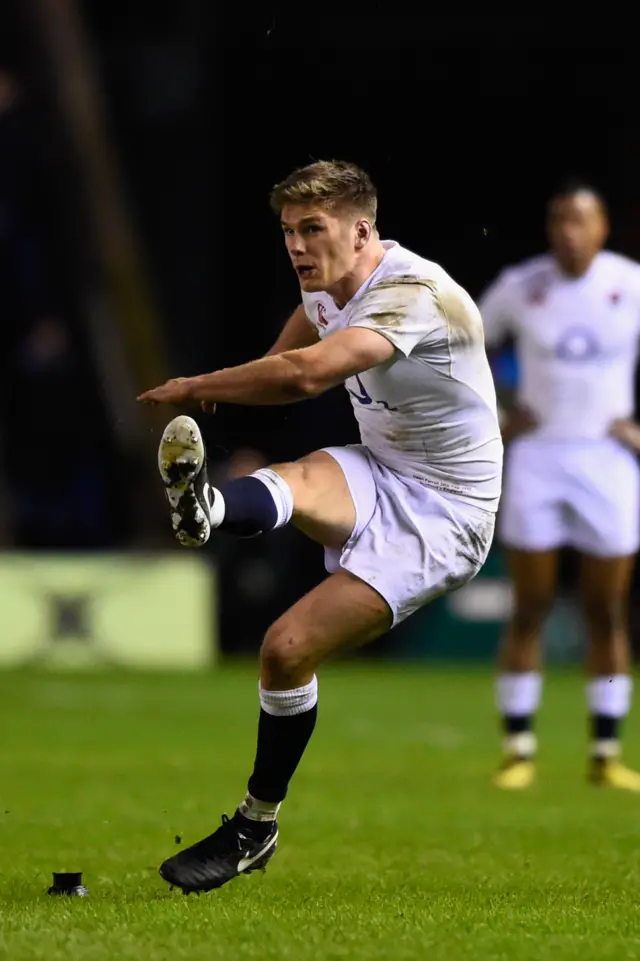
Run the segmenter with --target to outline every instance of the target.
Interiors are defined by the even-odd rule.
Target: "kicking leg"
[[[640,792],[640,775],[620,764],[620,726],[629,709],[632,683],[630,673],[631,656],[627,622],[627,605],[629,588],[635,557],[602,558],[584,555],[582,559],[581,584],[582,605],[587,625],[588,641],[587,674],[587,698],[590,715],[591,753],[590,777],[593,782]]]
[[[505,759],[494,780],[497,786],[505,788],[523,788],[529,786],[534,776],[533,760],[536,750],[536,740],[533,731],[534,715],[539,705],[541,693],[540,637],[543,625],[553,603],[557,582],[557,554],[556,550],[536,551],[510,550],[508,555],[510,572],[514,593],[514,609],[501,650],[497,683],[497,698],[502,722]]]
[[[299,461],[277,465],[227,482],[218,490],[210,485],[207,476],[206,451],[198,424],[189,416],[181,415],[172,420],[165,429],[158,452],[158,464],[171,512],[172,525],[177,538],[183,546],[200,547],[207,543],[212,529],[218,528],[236,536],[249,537],[277,528],[291,521],[310,537],[327,547],[341,547],[350,536],[356,521],[355,507],[343,471],[333,457],[322,451],[312,453]]]
[[[389,629],[392,623],[392,614],[385,600],[372,587],[342,569],[331,576],[299,601],[269,629],[261,649],[260,686],[260,713],[256,756],[246,795],[232,819],[223,818],[223,824],[215,833],[165,861],[160,870],[164,879],[186,891],[207,891],[221,886],[238,875],[263,867],[274,853],[278,835],[276,816],[315,727],[317,712],[317,693],[316,668],[332,652],[370,642]]]
[[[169,882],[188,892],[215,889],[238,875],[263,867],[274,853],[278,834],[276,815],[315,726],[317,710],[316,667],[334,651],[368,642],[391,628],[392,612],[380,594],[360,579],[341,569],[307,595],[272,626],[265,638],[261,651],[260,705],[257,752],[246,795],[232,819],[224,817],[222,826],[212,835],[164,862],[160,873]],[[340,549],[350,537],[356,524],[356,508],[342,468],[330,454],[320,451],[293,463],[281,464],[226,483],[218,490],[208,487],[204,449],[197,424],[190,418],[178,417],[166,428],[159,450],[159,463],[172,511],[172,521],[179,540],[187,546],[205,544],[213,527],[241,536],[251,536],[291,522],[327,548]]]

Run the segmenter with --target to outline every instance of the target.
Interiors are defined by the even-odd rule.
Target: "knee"
[[[533,638],[538,634],[550,612],[553,602],[553,596],[543,592],[532,592],[516,597],[512,619],[512,630],[520,637],[524,639]]]
[[[313,641],[307,629],[289,616],[285,615],[273,624],[266,633],[261,649],[261,674],[263,683],[275,689],[287,690],[307,683],[315,668],[315,663],[312,656]]]

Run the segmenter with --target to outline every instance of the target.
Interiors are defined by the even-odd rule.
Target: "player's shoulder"
[[[385,256],[380,266],[377,282],[382,283],[391,279],[408,282],[430,282],[435,286],[439,280],[448,277],[446,271],[438,264],[425,258],[393,241],[385,242],[387,249]]]
[[[504,267],[499,272],[492,285],[499,285],[517,290],[522,289],[528,289],[532,283],[537,283],[551,276],[554,269],[553,257],[549,254],[541,254]]]
[[[448,339],[452,329],[467,342],[478,339],[478,334],[482,329],[482,321],[478,307],[468,291],[457,282],[443,266],[396,244],[388,253],[371,289],[374,298],[378,290],[383,300],[385,291],[393,298],[396,309],[411,319],[413,326],[422,324],[431,332],[438,330]]]
[[[403,290],[412,289],[413,295],[420,295],[425,298],[437,299],[438,295],[443,292],[459,286],[441,265],[422,256],[394,242],[384,242],[387,247],[386,254],[369,289],[373,293],[384,290],[389,291],[397,290],[399,298],[403,296]]]
[[[628,278],[636,283],[640,282],[640,263],[625,255],[609,250],[602,250],[598,256],[599,262],[603,270],[609,274],[624,278]]]
[[[593,283],[600,287],[604,286],[618,294],[629,297],[634,304],[640,307],[640,263],[627,256],[608,250],[603,250],[598,255],[596,269],[593,273]]]

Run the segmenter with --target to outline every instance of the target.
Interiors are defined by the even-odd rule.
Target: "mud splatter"
[[[382,311],[369,313],[368,317],[375,325],[393,328],[400,327],[406,312],[401,308],[396,310]]]
[[[475,522],[470,521],[466,524],[457,528],[453,534],[457,543],[456,555],[476,565],[484,563],[492,542],[495,523],[493,516],[485,518],[480,518]]]

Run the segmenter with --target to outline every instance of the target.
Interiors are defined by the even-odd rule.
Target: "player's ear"
[[[369,221],[362,219],[357,222],[356,227],[356,248],[359,249],[365,245],[371,237],[373,230],[372,226]]]

